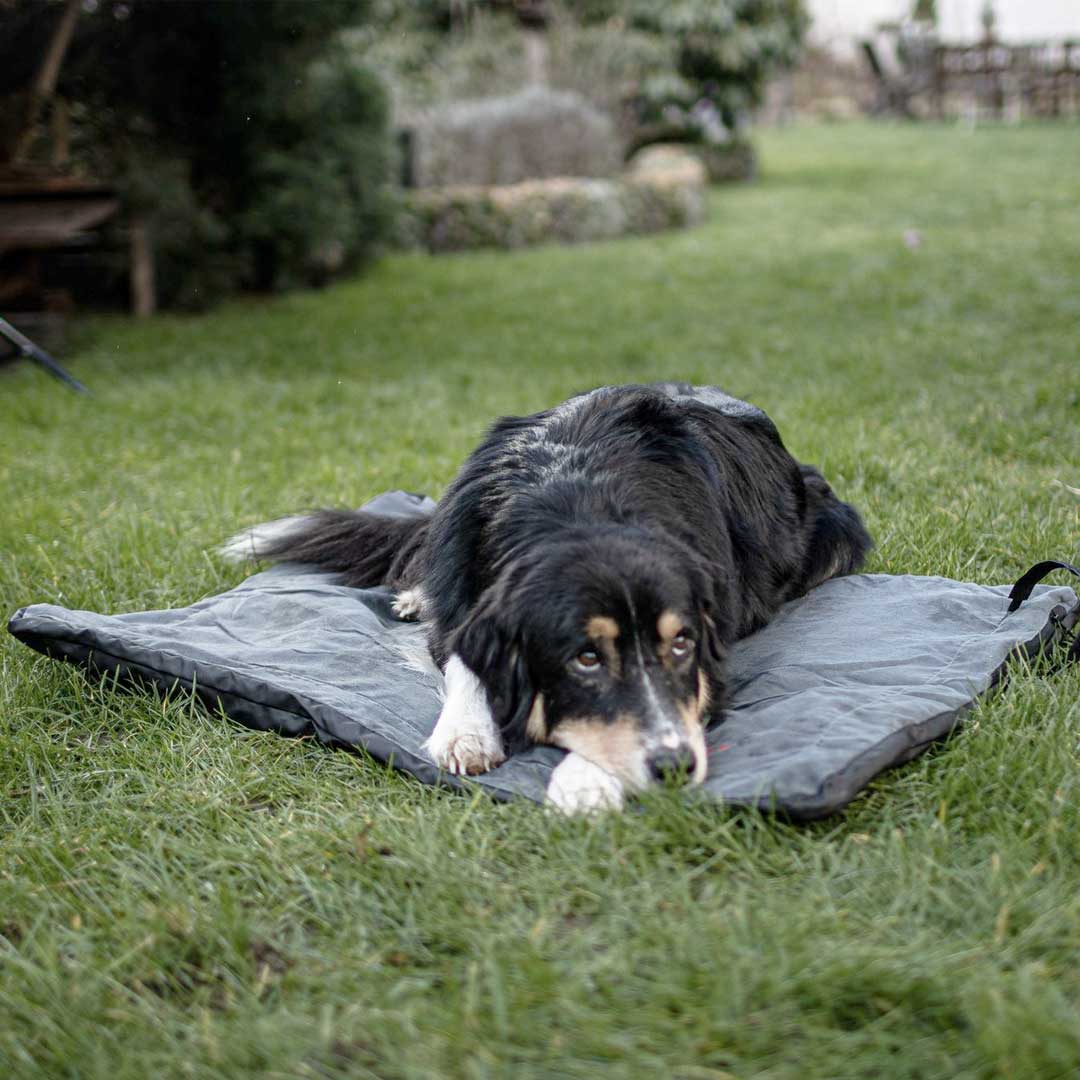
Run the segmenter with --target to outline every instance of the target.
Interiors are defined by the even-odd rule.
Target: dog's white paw
[[[473,775],[488,771],[505,761],[505,754],[501,736],[491,715],[483,685],[457,656],[451,656],[446,667],[446,696],[442,712],[425,746],[438,768],[455,775]]]
[[[624,798],[623,785],[617,778],[577,753],[570,752],[553,771],[546,792],[546,801],[565,814],[572,815],[621,809]]]
[[[397,594],[391,605],[394,613],[398,618],[407,621],[416,621],[423,617],[425,598],[423,591],[420,587],[406,590]]]
[[[474,775],[486,772],[505,761],[505,753],[497,731],[492,737],[488,732],[474,731],[463,731],[446,740],[437,739],[434,734],[426,746],[434,761],[442,770],[455,775]]]

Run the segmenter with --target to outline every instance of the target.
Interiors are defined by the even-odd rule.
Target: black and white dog
[[[819,472],[792,459],[765,413],[715,388],[668,383],[600,388],[531,416],[500,419],[465,463],[429,520],[391,519],[364,512],[324,511],[250,528],[225,545],[226,555],[298,561],[336,572],[356,588],[385,584],[397,592],[398,615],[427,621],[430,651],[445,673],[445,704],[426,747],[439,767],[457,775],[485,772],[530,743],[548,743],[571,751],[554,771],[548,797],[566,811],[621,805],[623,794],[661,780],[700,783],[707,771],[704,726],[722,716],[725,700],[725,657],[732,643],[765,624],[783,604],[825,580],[858,569],[872,543],[855,509],[837,498]]]

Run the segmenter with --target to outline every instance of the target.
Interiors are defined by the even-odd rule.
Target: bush
[[[620,137],[624,153],[634,142],[641,122],[636,101],[646,81],[675,68],[675,53],[673,43],[656,35],[609,25],[582,25],[575,20],[563,17],[556,20],[548,31],[549,72],[552,85],[576,91],[612,118]]]
[[[330,272],[370,256],[386,228],[386,197],[383,190],[390,164],[385,97],[376,80],[354,64],[339,45],[339,31],[367,18],[368,0],[321,0],[320,4],[272,0],[226,3],[207,0],[161,3],[150,0],[100,0],[84,6],[57,90],[71,104],[75,158],[84,171],[117,184],[128,209],[147,216],[156,248],[160,301],[180,305],[201,305],[237,286],[274,289],[323,280]],[[0,4],[0,67],[31,43],[35,22],[24,18],[39,0],[15,0],[14,6]]]
[[[575,93],[532,88],[514,95],[453,104],[429,112],[413,127],[414,183],[419,187],[472,184],[487,185],[512,184],[523,180],[558,176],[597,177],[615,175],[621,167],[621,149],[610,120]]]
[[[344,37],[359,63],[372,66],[387,89],[397,118],[407,124],[422,110],[450,102],[513,94],[522,88],[526,69],[523,39],[515,20],[503,16],[477,13],[470,22],[468,33],[443,34],[417,21],[412,10],[407,17],[381,18],[379,26],[347,31]]]
[[[777,71],[794,65],[808,21],[803,0],[680,0],[668,4],[650,0],[550,0],[545,6],[546,79],[553,88],[575,91],[611,118],[626,157],[645,144],[678,140],[724,148],[710,157],[717,178],[752,176],[752,164],[739,138],[751,109],[761,101],[767,80]],[[483,96],[505,96],[526,81],[528,73],[520,21],[527,22],[532,6],[501,0],[383,0],[388,19],[378,31],[354,36],[352,45],[384,74],[393,90],[395,117],[403,126],[412,127],[420,110],[431,104]]]
[[[508,249],[548,242],[574,243],[689,226],[703,219],[705,170],[696,159],[682,151],[665,149],[663,158],[656,156],[636,164],[622,178],[559,178],[488,187],[468,186],[404,192],[398,220],[398,244],[437,253],[488,247]]]
[[[384,96],[373,75],[336,54],[312,67],[302,93],[290,98],[286,106],[294,121],[295,141],[267,148],[251,162],[252,194],[236,223],[243,243],[252,247],[256,287],[278,289],[305,283],[319,284],[338,271],[368,258],[387,229],[389,205],[385,189],[389,160]]]
[[[566,6],[584,22],[599,22],[615,30],[626,28],[667,41],[673,48],[674,64],[650,85],[643,85],[639,101],[643,122],[670,124],[677,121],[711,139],[711,129],[721,126],[729,133],[738,131],[750,109],[760,103],[769,74],[794,63],[809,20],[802,0],[678,0],[667,4],[650,0],[567,0]]]
[[[756,177],[758,169],[758,159],[753,144],[742,138],[734,138],[723,143],[704,142],[695,147],[695,151],[705,167],[710,183],[720,183],[751,180]]]

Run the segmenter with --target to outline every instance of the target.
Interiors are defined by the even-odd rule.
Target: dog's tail
[[[284,518],[253,526],[235,535],[218,549],[228,561],[262,560],[298,562],[341,575],[343,584],[361,589],[385,583],[395,587],[414,583],[406,580],[406,569],[418,552],[428,529],[428,519],[416,517],[389,517],[362,511],[318,510],[309,515]]]

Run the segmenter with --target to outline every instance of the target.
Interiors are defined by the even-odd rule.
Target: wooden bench
[[[121,202],[114,188],[97,182],[56,175],[0,175],[0,304],[47,307],[42,301],[41,260],[46,253],[61,251],[81,251],[95,248],[101,244],[100,229],[121,210]],[[132,307],[136,314],[151,314],[156,306],[152,255],[145,224],[137,217],[128,223],[130,250]]]

